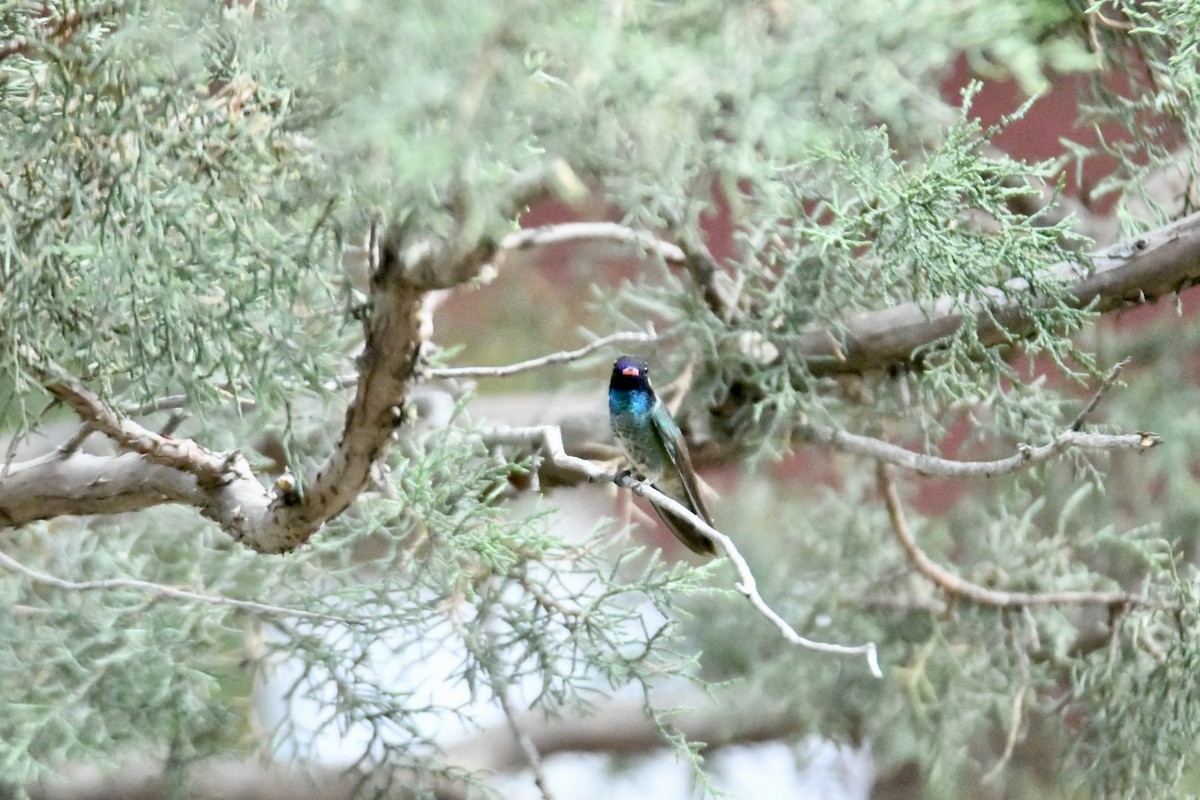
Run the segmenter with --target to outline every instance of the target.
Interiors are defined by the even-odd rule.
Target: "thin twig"
[[[15,461],[17,451],[23,438],[19,432],[11,436],[6,448],[4,463],[2,468],[0,468],[0,481],[6,480]]]
[[[975,584],[949,572],[930,558],[919,546],[912,534],[904,514],[890,465],[881,462],[877,466],[877,480],[888,511],[892,529],[909,561],[918,572],[952,597],[991,607],[1013,609],[1031,606],[1099,605],[1115,608],[1125,608],[1136,605],[1153,606],[1154,602],[1148,598],[1123,592],[1087,591],[1068,591],[1039,593],[1002,591]]]
[[[872,675],[882,677],[875,642],[852,646],[814,641],[800,635],[768,605],[759,592],[752,571],[733,541],[727,536],[711,526],[677,501],[660,492],[647,482],[640,481],[625,473],[611,473],[593,462],[568,455],[563,446],[561,432],[557,426],[544,425],[528,428],[493,428],[482,434],[489,441],[519,443],[539,450],[541,455],[560,469],[579,473],[591,481],[611,481],[649,499],[655,505],[666,509],[673,517],[688,522],[695,531],[713,540],[734,566],[739,578],[736,588],[758,611],[780,631],[786,640],[805,649],[826,654],[865,656]]]
[[[26,566],[5,553],[0,552],[0,566],[23,575],[36,583],[68,591],[91,591],[121,589],[133,589],[173,599],[210,605],[230,607],[257,614],[322,620],[350,624],[354,622],[338,616],[289,608],[222,596],[197,593],[152,582],[134,579],[106,579],[77,582],[64,579],[41,572]]]
[[[1013,696],[1010,705],[1010,722],[1002,755],[988,772],[982,777],[981,782],[985,784],[990,783],[998,777],[1010,760],[1015,748],[1021,727],[1025,699],[1029,686],[1028,680],[1022,682]]]
[[[188,415],[182,411],[175,411],[170,413],[166,422],[159,430],[158,435],[165,437],[171,437],[183,422],[187,419]]]
[[[669,264],[682,264],[686,259],[685,253],[679,246],[659,239],[651,234],[612,222],[570,222],[520,230],[509,234],[502,239],[500,244],[501,250],[510,252],[567,242],[608,241],[634,247],[641,251],[660,257]]]
[[[1049,443],[1039,446],[1019,445],[1017,453],[1006,458],[989,461],[960,461],[915,452],[881,440],[819,425],[809,424],[800,428],[799,433],[802,438],[812,443],[831,447],[842,452],[868,457],[877,461],[908,469],[927,476],[952,478],[979,477],[988,478],[1008,474],[1047,462],[1073,447],[1091,450],[1109,450],[1128,449],[1143,451],[1156,446],[1163,441],[1158,434],[1144,432],[1129,434],[1104,434],[1071,430],[1065,431]]]
[[[529,578],[524,569],[514,572],[514,578],[526,592],[530,594],[538,604],[544,609],[551,612],[556,612],[572,620],[578,619],[584,612],[577,608],[566,606],[547,594]]]
[[[1013,650],[1016,656],[1021,677],[1021,683],[1010,702],[1010,718],[1004,747],[1001,756],[989,771],[982,777],[981,782],[985,784],[993,782],[1001,773],[1012,757],[1022,725],[1026,697],[1031,681],[1029,657],[1018,630],[1020,626],[1032,625],[1025,615],[1027,607],[1022,609],[1022,615],[1019,620],[1010,616],[1010,633]]]
[[[83,422],[73,436],[56,449],[60,457],[67,458],[77,452],[82,445],[95,431],[94,427],[89,423]]]
[[[185,408],[191,402],[188,394],[176,394],[159,397],[142,404],[129,406],[121,410],[127,416],[144,416],[163,411],[178,411]],[[225,395],[231,400],[235,400],[241,413],[249,413],[257,409],[257,404],[255,400],[243,398],[234,394],[227,385],[212,387],[217,392]]]
[[[575,350],[561,351],[506,366],[482,367],[435,368],[428,371],[431,377],[444,379],[455,378],[505,377],[549,366],[575,361],[607,346],[618,343],[644,343],[657,341],[658,337],[654,332],[620,332],[603,337]]]
[[[501,689],[496,692],[498,701],[514,737],[526,758],[528,765],[533,773],[534,781],[541,794],[543,800],[553,800],[553,796],[549,790],[543,768],[541,755],[535,744],[518,722],[516,716],[513,712],[505,691]]]
[[[1126,358],[1114,366],[1088,402],[1072,423],[1069,430],[1078,432],[1082,427],[1086,419],[1094,410],[1105,395],[1118,379],[1124,367],[1130,363],[1131,359]]]

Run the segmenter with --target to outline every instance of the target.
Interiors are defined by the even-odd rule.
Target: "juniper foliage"
[[[1194,783],[1196,528],[1194,382],[1178,367],[1196,337],[1180,319],[1129,334],[1074,306],[1057,265],[1087,259],[1073,220],[1020,210],[1041,184],[1102,153],[1117,160],[1105,182],[1129,231],[1194,210],[1200,5],[1183,0],[1146,4],[876,2],[387,3],[16,0],[0,4],[0,402],[14,458],[75,420],[49,402],[20,355],[28,348],[67,367],[118,410],[181,392],[188,397],[186,434],[215,449],[250,448],[263,430],[279,432],[292,470],[306,475],[336,438],[343,398],[331,386],[362,336],[360,296],[343,267],[371,219],[403,220],[407,236],[459,246],[498,240],[517,223],[505,199],[526,174],[561,162],[617,218],[703,254],[704,226],[721,199],[735,225],[728,268],[743,300],[736,315],[712,307],[692,272],[652,263],[622,283],[594,274],[596,302],[563,310],[521,306],[534,279],[509,269],[488,289],[526,323],[511,355],[560,349],[544,332],[558,316],[607,330],[658,325],[660,385],[687,368],[691,386],[682,416],[692,428],[754,463],[795,451],[801,425],[816,421],[936,450],[950,429],[969,429],[964,451],[984,458],[1048,440],[1071,424],[1085,386],[1130,352],[1140,367],[1104,406],[1112,429],[1160,431],[1167,443],[1148,456],[1076,457],[964,489],[948,513],[908,513],[923,546],[969,581],[1010,590],[1126,589],[1150,601],[1101,613],[1072,606],[1002,610],[952,601],[914,573],[894,541],[869,467],[857,457],[818,452],[827,482],[781,482],[749,469],[723,494],[718,517],[744,547],[772,605],[800,630],[880,643],[886,679],[873,680],[860,664],[797,651],[738,600],[727,567],[686,568],[634,549],[607,522],[578,523],[569,541],[551,533],[554,505],[514,503],[510,486],[528,481],[535,462],[486,450],[461,407],[449,427],[405,432],[387,474],[301,551],[280,557],[250,553],[193,512],[169,506],[110,518],[61,518],[4,532],[0,548],[33,571],[1,574],[0,783],[16,795],[69,762],[112,763],[148,751],[182,771],[205,755],[246,755],[261,745],[297,760],[315,757],[322,739],[351,732],[379,794],[462,777],[438,755],[438,731],[509,701],[554,714],[586,713],[597,698],[633,685],[647,696],[682,679],[704,682],[722,702],[785,708],[795,732],[870,744],[881,777],[914,765],[927,797],[967,797],[985,774],[1007,796],[1161,797]],[[960,54],[983,81],[1012,78],[1033,94],[1058,70],[1096,76],[1085,120],[1105,123],[1099,144],[1076,144],[1057,162],[1021,163],[988,146],[1004,126],[982,126],[972,109],[979,85],[947,101],[939,85]],[[961,328],[919,356],[920,369],[834,380],[797,350],[804,331],[817,324],[839,337],[852,313],[949,297],[966,316]],[[299,618],[155,596],[137,588],[68,589],[36,574],[78,582],[128,577],[322,615]],[[292,675],[284,706],[316,708],[315,725],[283,712],[257,741],[250,722],[256,678]],[[999,346],[980,340],[977,323],[997,297],[1024,303],[1027,335]],[[1150,177],[1170,167],[1183,187],[1169,202],[1147,199]],[[699,750],[655,714],[665,733],[707,786]],[[379,665],[424,663],[440,674],[391,673]],[[599,371],[564,376],[599,393]],[[438,325],[439,342],[455,345],[454,323]]]

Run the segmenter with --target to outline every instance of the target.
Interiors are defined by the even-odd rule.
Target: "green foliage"
[[[142,16],[130,11],[96,15],[105,25],[6,59],[0,66],[0,151],[10,154],[0,195],[4,229],[0,276],[5,289],[0,315],[7,394],[27,392],[13,344],[22,343],[93,377],[112,396],[141,402],[162,394],[165,387],[184,388],[201,403],[216,399],[215,387],[226,383],[276,406],[289,388],[313,382],[331,367],[323,356],[331,335],[326,317],[314,315],[312,305],[328,303],[327,279],[320,274],[333,256],[319,226],[325,198],[314,184],[322,169],[311,144],[296,130],[313,112],[298,98],[262,34],[240,20],[164,4]],[[36,15],[24,4],[8,4],[0,23],[4,37],[40,38]]]
[[[736,221],[728,266],[742,302],[737,316],[714,311],[685,271],[650,265],[615,291],[597,276],[595,294],[604,325],[665,330],[659,385],[690,362],[689,410],[728,409],[703,431],[760,459],[792,450],[798,425],[810,419],[936,450],[948,431],[969,427],[965,453],[1007,456],[1017,442],[1041,444],[1069,426],[1080,405],[1072,387],[1133,350],[1146,370],[1111,398],[1111,424],[1168,436],[1154,456],[1061,460],[1030,474],[968,486],[951,512],[931,512],[909,491],[912,529],[931,556],[968,580],[1009,590],[1127,589],[1164,606],[1193,605],[1200,494],[1196,492],[1194,383],[1178,366],[1195,333],[1070,337],[1095,318],[1069,306],[1057,265],[1086,259],[1072,224],[1021,210],[1040,181],[1058,182],[1063,162],[1026,164],[995,153],[971,106],[978,87],[947,103],[939,84],[960,53],[986,79],[1012,77],[1032,92],[1052,70],[1121,66],[1130,88],[1099,74],[1092,121],[1115,121],[1133,134],[1076,153],[1117,155],[1119,166],[1103,185],[1131,208],[1149,172],[1171,163],[1192,187],[1198,124],[1195,3],[1104,4],[1087,13],[1058,2],[671,2],[502,4],[309,0],[231,4],[176,0],[161,3],[13,2],[0,5],[0,405],[16,435],[38,429],[43,396],[22,370],[21,347],[61,363],[117,408],[184,391],[194,415],[186,434],[216,449],[248,448],[261,433],[282,435],[290,466],[302,474],[324,459],[341,423],[327,383],[348,370],[360,330],[344,271],[369,219],[404,220],[410,235],[457,247],[500,238],[523,210],[514,186],[561,161],[623,222],[700,250],[706,220],[720,206]],[[733,593],[727,564],[694,570],[627,547],[618,531],[589,522],[561,541],[550,505],[521,505],[511,485],[530,481],[535,464],[488,451],[459,417],[448,430],[403,431],[389,472],[301,552],[274,558],[244,552],[192,512],[166,508],[102,521],[60,520],[5,534],[3,550],[31,568],[71,581],[131,577],[335,617],[301,620],[155,596],[137,588],[67,590],[11,572],[0,578],[0,681],[0,780],[15,793],[68,760],[115,762],[132,752],[167,753],[174,764],[255,747],[247,721],[254,676],[295,668],[291,697],[321,706],[316,731],[288,717],[270,733],[279,754],[311,755],[321,734],[360,733],[381,794],[452,771],[435,751],[441,726],[477,725],[480,706],[575,712],[630,684],[647,696],[679,679],[700,680],[744,707],[784,708],[803,732],[871,746],[881,769],[915,764],[930,796],[959,797],[1007,757],[997,790],[1014,795],[1165,796],[1189,764],[1197,732],[1192,615],[1147,605],[1106,613],[1071,607],[1004,611],[949,601],[905,561],[863,461],[817,452],[826,481],[742,477],[716,512],[746,551],[768,601],[802,632],[847,642],[879,641],[887,678],[875,681],[859,663],[796,650]],[[802,335],[816,325],[843,339],[849,315],[897,304],[944,300],[965,315],[954,335],[917,355],[919,369],[839,384],[797,354]],[[1019,341],[985,344],[977,328],[1003,302],[1019,302],[1030,331]],[[1046,778],[1022,752],[1004,753],[1013,720],[1021,737],[1034,732],[1071,776]],[[654,714],[683,759],[699,771],[701,752]],[[432,664],[437,676],[389,674],[379,663]],[[532,291],[527,337],[548,313]],[[253,416],[228,410],[230,395],[254,399]],[[1096,12],[1125,14],[1132,31],[1106,26]],[[439,318],[438,340],[458,335]]]
[[[3,722],[0,775],[15,788],[62,761],[105,753],[108,758],[167,743],[182,766],[197,757],[246,748],[248,667],[273,675],[285,658],[303,665],[293,689],[301,698],[335,688],[334,710],[315,730],[286,719],[275,733],[275,746],[306,755],[316,735],[360,726],[374,744],[369,752],[383,764],[433,774],[444,771],[428,750],[438,729],[501,694],[520,697],[521,707],[584,708],[598,692],[688,670],[691,656],[673,651],[668,612],[676,598],[693,590],[705,574],[634,552],[612,552],[610,533],[571,547],[545,533],[546,514],[511,515],[497,499],[512,467],[488,461],[461,433],[442,432],[408,457],[393,499],[373,498],[352,519],[338,520],[313,547],[286,557],[263,557],[211,536],[163,536],[162,526],[196,527],[188,511],[131,518],[74,532],[31,528],[8,547],[29,567],[70,580],[92,580],[131,574],[165,585],[203,586],[205,591],[331,616],[328,622],[267,616],[257,621],[229,608],[164,599],[136,589],[94,591],[83,595],[9,576],[2,582],[7,604],[19,612],[5,617],[6,651],[0,661],[0,687],[12,712]],[[437,678],[468,691],[430,694],[380,667],[384,663],[411,665],[431,660],[448,670]]]
[[[1133,231],[1147,219],[1160,221],[1196,210],[1198,165],[1195,143],[1200,132],[1200,77],[1197,46],[1197,25],[1200,9],[1193,0],[1169,0],[1146,6],[1131,2],[1118,2],[1114,7],[1128,22],[1128,34],[1098,22],[1094,28],[1099,48],[1096,57],[1109,68],[1109,79],[1094,81],[1083,120],[1091,125],[1099,142],[1093,145],[1075,145],[1075,156],[1081,168],[1084,160],[1098,156],[1113,159],[1117,167],[1094,189],[1097,196],[1113,195],[1117,199],[1124,230]]]

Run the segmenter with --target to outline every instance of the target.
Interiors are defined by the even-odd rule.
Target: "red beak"
[[[636,367],[627,367],[620,371],[624,376],[636,377],[640,375],[640,370]]]

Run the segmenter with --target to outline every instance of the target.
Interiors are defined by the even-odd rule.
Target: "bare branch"
[[[931,559],[918,545],[909,528],[904,514],[890,466],[882,462],[877,465],[877,480],[888,511],[892,530],[913,567],[943,591],[956,598],[991,607],[1017,609],[1034,606],[1100,605],[1112,608],[1125,608],[1136,605],[1151,606],[1157,605],[1148,598],[1123,592],[1087,591],[1070,591],[1038,593],[1001,591],[969,582],[951,573]]]
[[[682,246],[661,239],[649,233],[611,222],[572,222],[521,230],[511,233],[502,240],[499,254],[501,258],[507,253],[568,242],[607,241],[632,247],[645,254],[660,258],[668,265],[685,267],[702,291],[706,302],[716,314],[726,321],[734,321],[739,315],[737,304],[737,288],[732,280],[721,268],[707,247],[697,238]]]
[[[1126,358],[1114,366],[1088,402],[1076,416],[1069,429],[1073,431],[1079,431],[1088,417],[1095,409],[1106,394],[1115,384],[1124,368],[1130,363],[1131,359]]]
[[[1000,757],[981,779],[981,783],[988,784],[996,780],[1012,758],[1022,726],[1025,704],[1031,681],[1029,657],[1019,633],[1021,627],[1028,624],[1032,626],[1033,635],[1036,635],[1036,627],[1025,618],[1029,608],[1025,606],[1020,622],[1010,618],[1010,633],[1013,651],[1017,659],[1022,682],[1011,699],[1009,723],[1004,748]]]
[[[549,790],[542,764],[542,757],[535,743],[525,731],[513,711],[505,693],[502,689],[497,693],[497,697],[510,729],[516,741],[527,759],[527,763],[533,774],[535,783],[541,794],[543,800],[554,800]]]
[[[989,461],[961,461],[915,452],[885,441],[832,428],[809,424],[798,429],[802,438],[812,443],[830,447],[842,452],[863,456],[914,471],[925,476],[952,478],[980,477],[989,478],[1011,473],[1047,462],[1071,448],[1102,451],[1127,449],[1140,452],[1157,446],[1163,439],[1154,433],[1104,434],[1067,430],[1047,444],[1038,446],[1020,445],[1016,454],[1005,458]]]
[[[81,425],[74,435],[56,449],[60,457],[68,457],[77,451],[83,444],[95,431],[91,424],[86,422]]]
[[[628,246],[641,252],[658,257],[668,264],[681,265],[687,260],[684,251],[677,245],[659,239],[651,234],[612,222],[571,222],[519,230],[507,235],[501,242],[501,251],[512,252],[569,242],[607,241]]]
[[[75,411],[83,422],[112,439],[123,447],[143,455],[151,462],[174,468],[194,475],[201,484],[217,484],[227,480],[229,456],[209,451],[190,440],[162,436],[113,411],[93,392],[59,365],[41,356],[27,346],[21,345],[17,349],[28,367],[47,391]]]
[[[73,592],[102,591],[121,589],[133,589],[161,597],[201,604],[229,607],[260,615],[323,620],[352,625],[351,621],[337,616],[289,608],[222,596],[198,593],[148,581],[133,579],[103,579],[79,582],[66,580],[28,567],[5,553],[0,552],[0,567],[20,574],[35,583]]]
[[[656,334],[649,332],[619,332],[598,339],[583,347],[573,350],[553,353],[533,359],[505,366],[491,367],[477,367],[437,368],[428,370],[429,375],[434,378],[449,379],[454,378],[505,377],[549,366],[575,361],[607,346],[618,343],[640,343],[653,342],[658,339]]]
[[[139,454],[129,453],[116,456],[97,456],[77,452],[64,459],[57,451],[36,459],[12,464],[8,474],[0,482],[0,526],[15,526],[66,515],[107,514],[137,511],[166,503],[179,503],[202,507],[209,501],[210,493],[201,489],[194,475],[149,461]]]
[[[144,416],[163,411],[178,411],[186,408],[190,401],[189,394],[175,394],[156,398],[145,403],[124,408],[121,412],[128,416]],[[248,413],[254,411],[257,407],[256,401],[235,395],[227,386],[214,387],[219,392],[235,402],[242,413]]]
[[[733,564],[739,578],[736,587],[759,612],[779,630],[787,641],[809,650],[828,654],[865,656],[872,674],[882,678],[874,642],[853,646],[820,642],[808,639],[800,635],[769,606],[758,591],[756,581],[749,566],[732,540],[727,536],[709,525],[679,502],[660,492],[648,483],[636,479],[625,473],[611,473],[592,462],[568,455],[563,448],[561,433],[557,427],[546,425],[522,429],[491,429],[484,434],[488,440],[494,442],[505,441],[537,448],[542,456],[559,468],[580,473],[590,481],[603,480],[611,481],[649,499],[655,504],[665,508],[677,519],[690,523],[695,531],[713,540]]]
[[[727,322],[738,322],[742,314],[738,306],[738,293],[740,288],[720,266],[701,236],[682,231],[684,238],[683,249],[686,256],[685,265],[693,280],[700,288],[706,304],[713,313]]]

